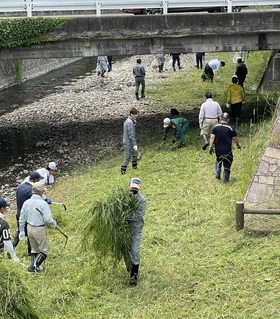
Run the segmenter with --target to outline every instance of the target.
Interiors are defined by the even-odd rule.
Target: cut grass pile
[[[142,156],[138,171],[134,171],[129,167],[126,175],[121,175],[119,171],[122,160],[122,152],[103,164],[86,168],[79,174],[57,182],[48,196],[57,202],[66,202],[68,211],[64,212],[60,206],[52,206],[53,217],[62,221],[58,224],[69,237],[68,245],[64,248],[64,240],[57,230],[50,230],[51,253],[45,263],[45,272],[37,275],[26,274],[26,269],[18,267],[17,271],[36,298],[34,303],[40,312],[48,314],[47,319],[90,319],[94,318],[169,319],[187,318],[198,319],[276,319],[280,317],[279,302],[280,257],[279,248],[280,218],[274,217],[273,229],[263,222],[256,225],[254,220],[246,221],[244,230],[237,232],[235,228],[235,202],[243,200],[259,159],[269,139],[273,121],[267,120],[259,124],[247,123],[237,129],[242,150],[234,149],[234,160],[229,184],[225,185],[215,179],[214,172],[215,157],[201,150],[202,141],[199,136],[199,127],[191,127],[187,135],[187,147],[172,152],[168,143],[158,148],[162,138],[160,131],[155,142],[145,141],[138,137]],[[143,232],[139,283],[134,289],[128,285],[128,274],[122,261],[116,265],[112,259],[98,264],[98,254],[89,254],[82,246],[84,236],[90,233],[90,216],[86,213],[105,199],[116,188],[125,188],[135,172],[142,182],[142,193],[147,199],[148,205]],[[201,89],[190,83],[188,87],[197,97],[196,106],[201,103],[205,88]],[[28,263],[25,244],[18,245],[18,254],[22,262]],[[225,95],[221,88],[218,99]],[[167,103],[159,107],[170,107]],[[247,64],[250,72],[250,59]],[[218,90],[215,85],[211,91]]]

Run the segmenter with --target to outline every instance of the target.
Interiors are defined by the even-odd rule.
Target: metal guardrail
[[[0,5],[0,12],[10,13],[21,12],[26,12],[27,17],[32,17],[32,12],[44,12],[67,11],[83,11],[92,10],[96,11],[96,15],[100,16],[102,10],[117,10],[133,8],[157,8],[162,9],[163,14],[168,14],[168,8],[193,7],[199,8],[212,7],[227,7],[227,12],[232,12],[232,6],[268,6],[279,5],[279,0],[197,0],[199,1],[191,0],[123,0],[45,0],[1,0]]]

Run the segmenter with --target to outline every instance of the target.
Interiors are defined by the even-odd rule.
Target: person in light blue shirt
[[[32,184],[33,189],[31,198],[25,201],[20,212],[19,225],[20,232],[19,239],[22,240],[25,238],[25,225],[27,222],[27,231],[30,242],[31,248],[31,264],[28,268],[28,271],[33,272],[41,272],[39,267],[47,257],[49,253],[49,248],[48,231],[47,227],[48,225],[54,228],[58,225],[52,217],[51,211],[46,201],[42,198],[45,190],[44,186],[41,182],[37,182]]]

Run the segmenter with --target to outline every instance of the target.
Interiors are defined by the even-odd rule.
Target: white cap
[[[130,180],[129,187],[133,189],[134,187],[134,189],[138,189],[138,191],[141,187],[141,182],[139,178],[133,178]]]
[[[171,121],[170,118],[165,118],[163,121],[163,127],[166,128],[169,126]]]
[[[53,170],[57,170],[57,164],[55,162],[51,162],[48,164],[48,168]]]

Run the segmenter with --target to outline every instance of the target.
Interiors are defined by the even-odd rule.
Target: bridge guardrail
[[[32,17],[33,12],[45,12],[68,11],[84,11],[91,10],[96,11],[96,15],[100,16],[102,10],[117,10],[133,8],[161,8],[164,14],[168,14],[168,8],[185,7],[227,7],[227,12],[232,12],[232,6],[270,6],[279,5],[279,0],[197,0],[199,1],[191,0],[123,0],[79,0],[79,4],[76,0],[8,0],[2,0],[0,4],[0,12],[10,13],[21,12],[25,12],[28,17]]]

